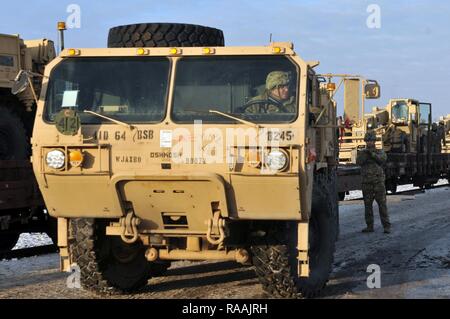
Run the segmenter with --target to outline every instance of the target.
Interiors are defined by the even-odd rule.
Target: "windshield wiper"
[[[86,113],[94,115],[99,117],[110,121],[120,125],[123,126],[124,126],[132,130],[134,129],[134,126],[124,122],[108,117],[100,114],[93,111],[84,110],[84,113]]]
[[[258,129],[260,128],[260,125],[257,124],[240,118],[233,116],[229,114],[225,113],[215,110],[209,110],[210,113],[212,113],[220,115],[230,119],[232,119],[244,124],[254,127]]]

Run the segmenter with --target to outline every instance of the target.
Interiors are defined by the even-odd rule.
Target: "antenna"
[[[270,33],[269,42],[270,43],[272,43],[272,33]]]

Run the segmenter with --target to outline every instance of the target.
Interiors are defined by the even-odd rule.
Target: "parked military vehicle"
[[[55,232],[49,229],[50,219],[45,210],[44,203],[35,180],[30,161],[31,152],[30,139],[33,128],[35,112],[36,98],[34,94],[39,95],[42,79],[39,75],[43,74],[45,65],[55,57],[55,50],[52,42],[45,39],[40,40],[24,41],[15,35],[0,35],[0,250],[8,250],[14,247],[21,232],[49,232],[54,238]],[[28,81],[28,77],[21,76],[16,83],[15,80],[21,70],[37,75],[29,78],[36,92],[32,91],[31,87],[25,88],[24,81]],[[56,223],[52,229],[56,229]]]
[[[71,263],[79,264],[83,287],[99,292],[130,291],[147,284],[149,277],[159,275],[175,260],[229,260],[253,264],[264,288],[271,295],[281,297],[305,297],[317,295],[327,283],[332,266],[338,227],[338,211],[336,187],[337,148],[336,129],[336,110],[329,85],[313,71],[319,63],[305,61],[296,53],[291,43],[272,43],[268,46],[246,47],[225,47],[222,31],[200,26],[177,24],[141,24],[111,28],[108,49],[67,49],[47,66],[33,134],[33,167],[50,214],[58,219],[58,236],[62,269],[69,270]],[[275,100],[264,100],[265,91],[289,92],[291,110]]]
[[[449,115],[441,117],[439,121],[439,136],[443,136],[442,143],[442,153],[450,154],[450,113]]]
[[[380,108],[375,107],[371,113],[364,114],[358,122],[346,129],[340,144],[340,167],[338,171],[339,179],[339,196],[342,200],[346,192],[361,188],[360,168],[356,166],[356,155],[359,149],[365,146],[363,139],[364,133],[370,130],[376,133],[377,137],[376,147],[385,151],[389,157],[385,168],[386,178],[386,189],[392,193],[396,193],[397,185],[410,184],[424,188],[430,187],[441,178],[448,178],[450,170],[450,157],[442,154],[442,146],[444,142],[444,130],[435,123],[432,123],[432,104],[424,103],[414,99],[391,99],[386,107]]]
[[[341,144],[340,163],[350,162],[354,163],[357,149],[366,146],[362,138],[368,130],[374,131],[378,137],[378,147],[387,152],[397,153],[424,152],[427,145],[425,140],[428,130],[428,115],[430,114],[431,104],[427,103],[422,103],[413,99],[391,99],[386,107],[380,109],[377,107],[373,108],[372,112],[364,115],[362,121],[350,127],[345,131],[351,133],[345,135]],[[416,119],[420,113],[422,117],[419,121]],[[440,144],[441,140],[431,141]]]

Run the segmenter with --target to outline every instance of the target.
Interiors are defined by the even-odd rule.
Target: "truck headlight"
[[[274,149],[276,150],[273,150],[267,155],[266,160],[266,164],[268,168],[274,171],[281,171],[287,168],[289,162],[288,158],[287,153],[279,149]]]
[[[64,167],[65,163],[65,155],[62,151],[58,150],[54,150],[47,153],[46,160],[47,166],[54,169],[60,169]]]

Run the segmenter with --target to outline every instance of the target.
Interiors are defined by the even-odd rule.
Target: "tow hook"
[[[125,243],[130,244],[135,243],[138,239],[139,235],[137,227],[141,222],[141,218],[135,217],[133,212],[128,212],[128,214],[120,219],[120,224],[122,228],[123,231],[121,235],[121,238]]]
[[[206,236],[209,243],[213,245],[218,245],[222,244],[225,238],[225,220],[221,218],[220,217],[220,211],[215,211],[214,214],[213,219],[209,219],[207,223],[207,232]],[[211,235],[213,227],[214,227],[218,228],[219,232],[219,238],[217,239],[213,239]]]

